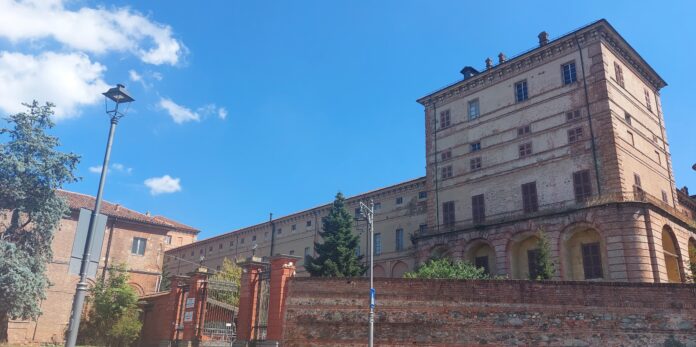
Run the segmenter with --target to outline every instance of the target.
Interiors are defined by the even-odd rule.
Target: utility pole
[[[361,201],[360,206],[361,214],[367,219],[368,229],[368,238],[369,266],[370,290],[370,300],[369,323],[369,329],[368,346],[373,347],[374,337],[374,319],[375,297],[374,280],[373,276],[374,258],[374,215],[374,200],[370,198],[369,207]]]

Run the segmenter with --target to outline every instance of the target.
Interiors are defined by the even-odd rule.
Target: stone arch
[[[441,259],[445,258],[448,259],[452,259],[452,253],[450,249],[445,245],[437,245],[432,248],[431,248],[430,252],[429,259]]]
[[[463,254],[463,259],[468,262],[476,266],[485,268],[486,273],[493,275],[497,274],[496,257],[495,249],[492,246],[486,239],[474,239],[465,248]]]
[[[691,272],[691,278],[693,282],[696,282],[696,238],[692,237],[689,240],[687,248],[688,248],[689,258],[689,269]]]
[[[386,274],[384,269],[385,268],[380,265],[374,265],[373,270],[373,276],[376,277],[386,277]]]
[[[404,274],[404,273],[408,272],[409,269],[407,264],[402,261],[397,261],[392,268],[391,274],[392,273],[392,278],[402,278]]]
[[[682,259],[677,241],[672,230],[669,226],[665,225],[662,230],[662,241],[664,264],[668,282],[673,283],[678,283],[683,282]]]
[[[138,296],[142,296],[146,293],[145,292],[143,288],[140,284],[133,282],[129,282],[128,285],[132,287],[136,292],[136,293]]]
[[[606,244],[603,235],[596,227],[584,223],[567,226],[559,240],[561,253],[561,266],[564,280],[598,280],[608,278],[608,266],[606,256]]]
[[[530,251],[538,250],[539,237],[533,232],[522,232],[509,240],[509,256],[510,274],[513,279],[530,279],[529,266],[529,259]]]

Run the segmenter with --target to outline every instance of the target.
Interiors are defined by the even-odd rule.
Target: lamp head
[[[126,90],[124,85],[118,83],[117,86],[109,89],[109,90],[102,94],[107,98],[111,100],[117,104],[133,102],[134,100],[129,94]]]

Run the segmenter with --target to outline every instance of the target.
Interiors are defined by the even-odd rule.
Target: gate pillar
[[[257,257],[250,257],[238,264],[242,269],[242,273],[240,282],[240,292],[237,325],[237,340],[234,345],[245,345],[255,337],[256,316],[257,306],[259,302],[258,297],[258,292],[260,276],[260,272],[269,265]]]
[[[268,312],[268,321],[267,340],[272,341],[281,341],[283,332],[283,323],[285,311],[285,303],[288,288],[287,286],[289,279],[295,275],[296,265],[297,261],[301,259],[300,257],[287,255],[277,255],[270,258],[271,267],[270,282],[270,292]]]

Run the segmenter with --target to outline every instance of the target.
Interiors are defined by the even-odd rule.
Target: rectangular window
[[[452,155],[451,150],[446,150],[441,153],[441,160],[444,161],[451,159]]]
[[[529,183],[522,184],[523,209],[524,213],[532,213],[538,211],[538,199],[537,195],[536,182],[531,182]]]
[[[515,98],[516,102],[520,102],[524,101],[528,99],[527,84],[526,80],[524,80],[519,82],[515,83]]]
[[[419,233],[423,234],[427,232],[427,224],[420,224],[419,227]]]
[[[656,158],[656,162],[657,161],[660,166],[661,164],[661,157],[659,152],[657,151],[655,151]]]
[[[473,120],[479,117],[480,115],[479,103],[478,99],[474,99],[476,100],[469,101],[468,104],[468,118],[469,120]]]
[[[355,249],[355,254],[358,258],[359,257],[361,256],[361,252],[360,245],[357,245]]]
[[[537,249],[527,250],[528,270],[530,280],[531,279],[535,279],[539,276],[538,269],[539,268],[538,261],[539,250]]]
[[[455,222],[455,205],[454,201],[447,201],[449,202],[445,202],[442,204],[443,216],[443,225],[446,226],[453,226]]]
[[[229,247],[235,246],[234,245],[234,241],[230,241],[229,243]]]
[[[382,233],[375,233],[374,236],[374,255],[377,256],[381,255],[382,251],[381,234]]]
[[[450,126],[451,125],[450,110],[445,110],[440,113],[440,128],[446,128]]]
[[[294,224],[291,226],[291,230],[292,232],[296,231],[297,227],[296,224]]]
[[[484,194],[479,194],[481,195],[472,196],[472,218],[474,224],[482,224],[485,220],[485,203]]]
[[[624,119],[625,117],[625,121],[628,125],[632,125],[632,117],[629,113],[625,113]]]
[[[527,142],[529,143],[520,144],[518,148],[519,152],[519,157],[522,158],[529,156],[532,154],[532,144],[531,142]]]
[[[453,173],[452,165],[447,165],[449,166],[442,167],[441,170],[441,178],[443,179],[447,179],[452,177]]]
[[[662,198],[663,202],[668,203],[668,196],[666,191],[662,190]]]
[[[294,250],[290,250],[289,253],[289,255],[294,255]]]
[[[622,87],[624,87],[624,79],[623,75],[622,68],[617,62],[614,62],[615,76],[616,82]]]
[[[403,229],[397,229],[395,235],[395,250],[398,251],[402,251],[403,249]]]
[[[240,240],[240,244],[244,244],[245,242],[245,238],[241,238]]]
[[[312,222],[311,220],[307,220],[306,223],[306,227],[310,227],[312,226]]]
[[[487,256],[477,256],[474,263],[475,267],[479,268],[483,268],[485,274],[489,274],[490,273],[489,264],[489,257]]]
[[[634,185],[639,188],[642,188],[641,179],[641,177],[636,173],[634,173]]]
[[[257,236],[255,235],[253,236],[252,237],[252,242],[257,240]]]
[[[397,197],[395,202],[397,206],[398,205],[399,205],[403,203],[403,197]]]
[[[570,111],[566,112],[566,119],[567,121],[571,121],[577,119],[579,119],[581,115],[581,111],[579,108],[578,110]]]
[[[134,255],[144,255],[146,249],[146,245],[147,241],[145,238],[134,237],[132,243],[132,248],[131,253]]]
[[[583,129],[582,127],[576,127],[578,128],[574,128],[567,131],[568,141],[570,143],[574,143],[574,142],[582,140],[584,136]]]
[[[584,274],[585,279],[595,279],[603,277],[602,270],[601,260],[600,245],[597,241],[596,243],[581,244],[582,257]]]
[[[304,251],[304,255],[305,257],[310,256],[310,249],[311,251],[310,247],[305,247]]]
[[[646,106],[648,110],[652,111],[651,104],[651,99],[650,92],[646,89],[644,89],[645,98],[646,102]]]
[[[563,81],[564,85],[568,85],[573,83],[576,82],[576,71],[575,62],[570,62],[572,63],[568,63],[561,66],[563,78]]]
[[[221,242],[219,245],[219,249],[222,249],[223,248],[223,244]]]
[[[634,191],[635,199],[639,200],[643,200],[644,198],[644,194],[642,188],[641,177],[636,173],[634,173]]]
[[[282,234],[282,228],[278,228],[277,231],[277,233],[278,235]]]
[[[627,140],[631,146],[635,146],[634,137],[633,133],[629,131],[627,131]]]
[[[582,202],[592,195],[591,186],[590,175],[589,170],[584,170],[573,173],[573,181],[575,200],[578,202]]]
[[[423,199],[427,198],[427,192],[425,191],[420,191],[418,197],[419,199]]]
[[[478,157],[470,159],[470,169],[471,171],[475,171],[481,169],[482,165],[482,161],[481,157]]]
[[[165,244],[171,245],[172,243],[172,236],[170,235],[165,235]]]
[[[360,207],[356,207],[354,213],[355,211],[355,217],[357,218],[361,217],[362,214],[361,209]]]
[[[531,131],[530,125],[526,125],[517,128],[517,135],[519,136],[523,136],[530,133]]]
[[[381,209],[381,203],[379,202],[375,202],[374,205],[374,210],[377,211]]]
[[[481,145],[480,141],[478,141],[470,144],[470,151],[472,152],[479,151],[481,149]]]

